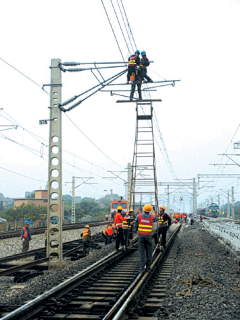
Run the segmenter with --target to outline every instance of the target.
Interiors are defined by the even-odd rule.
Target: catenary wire
[[[103,2],[103,0],[101,0],[102,4],[106,14],[108,20],[114,36],[120,52],[123,60],[124,62],[124,58],[119,44],[113,28],[109,17],[107,11]]]
[[[125,36],[123,32],[122,27],[118,18],[118,15],[117,14],[114,6],[112,0],[111,1],[111,2],[114,12],[120,28],[125,42],[128,49],[129,56],[130,54],[130,50],[126,40]]]

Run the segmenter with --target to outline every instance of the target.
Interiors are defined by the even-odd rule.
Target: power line
[[[44,183],[46,182],[38,179],[32,178],[28,176],[21,174],[5,168],[1,166],[0,167],[0,168],[7,171],[18,175],[29,179],[41,182],[45,182]]]
[[[135,48],[137,48],[135,40],[133,36],[133,33],[132,33],[130,25],[128,20],[124,6],[122,0],[121,1],[121,2],[123,9],[126,19],[129,29],[131,35],[135,45]]]
[[[118,46],[120,52],[123,60],[124,62],[124,58],[120,47],[116,36],[114,31],[110,20],[108,15],[107,11],[103,2],[103,0],[101,0],[103,6],[106,14],[107,16],[107,18],[111,27],[112,31]]]
[[[0,61],[1,60],[6,64],[22,75],[29,80],[39,87],[46,93],[49,95],[49,93],[43,89],[41,85],[40,85],[30,78],[20,71],[4,60],[0,57]]]
[[[122,11],[119,4],[119,1],[117,0],[117,5],[118,3],[119,10],[121,14],[122,19],[126,30],[127,35],[129,40],[129,44],[131,45],[132,51],[134,51],[133,45],[132,45],[128,30],[127,31],[127,27],[123,16]]]
[[[128,48],[128,52],[130,56],[130,50],[128,45],[124,34],[119,20],[114,6],[112,0],[111,1],[111,2],[114,12],[116,16],[116,18],[118,22],[120,28],[124,39],[127,47]]]
[[[70,119],[70,117],[66,115],[66,116],[74,125],[91,143],[106,157],[112,162],[116,165],[122,168],[124,168],[118,164],[103,152],[89,137],[74,123],[72,119]]]

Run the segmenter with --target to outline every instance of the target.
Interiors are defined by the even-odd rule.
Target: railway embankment
[[[239,302],[240,296],[240,269],[235,257],[231,253],[225,245],[218,241],[216,237],[211,235],[203,226],[196,224],[190,226],[186,224],[182,226],[182,231],[178,234],[177,243],[178,247],[174,265],[171,276],[169,279],[163,306],[155,315],[160,319],[175,319],[228,320],[235,320],[240,319],[240,306]]]

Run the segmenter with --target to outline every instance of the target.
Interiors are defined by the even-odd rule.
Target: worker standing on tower
[[[124,246],[124,242],[123,233],[122,223],[124,219],[121,214],[122,210],[122,207],[120,206],[118,206],[116,215],[114,217],[114,224],[116,231],[117,229],[116,242],[116,250],[119,250],[119,248],[120,242],[122,246]]]
[[[22,250],[22,252],[27,252],[29,249],[29,241],[31,241],[31,234],[29,228],[29,222],[26,218],[25,223],[25,227],[22,228],[21,231]]]
[[[138,229],[138,247],[140,259],[140,272],[144,272],[145,271],[144,267],[145,263],[145,251],[146,253],[147,260],[146,265],[146,272],[149,272],[152,261],[152,233],[153,221],[157,221],[158,217],[150,213],[153,209],[151,205],[149,204],[145,204],[143,208],[144,213],[139,213],[135,220],[135,228]]]
[[[146,52],[144,51],[142,51],[141,54],[142,57],[140,61],[140,66],[141,76],[142,80],[146,79],[146,82],[153,82],[153,81],[147,74],[147,65],[148,67],[150,63],[147,57],[146,56]]]
[[[165,249],[166,243],[166,236],[168,228],[171,226],[171,219],[165,211],[166,210],[165,206],[161,206],[160,208],[160,212],[158,215],[159,226],[158,229],[158,240],[160,240],[160,236],[162,233],[162,236],[161,243],[159,243],[160,247],[161,250]],[[156,245],[157,245],[156,241],[156,237],[155,240]]]
[[[133,98],[136,86],[137,84],[138,92],[138,97],[139,95],[138,99],[141,100],[142,100],[142,95],[141,90],[142,80],[140,71],[136,74],[135,79],[132,83],[131,87],[130,100],[133,100]]]
[[[137,67],[139,67],[140,63],[140,57],[139,59],[140,52],[141,51],[137,50],[136,49],[135,54],[131,55],[128,60],[129,61],[128,65],[127,82],[128,84],[130,80],[130,76],[131,77],[133,73],[134,75],[134,79],[135,79],[137,72]]]

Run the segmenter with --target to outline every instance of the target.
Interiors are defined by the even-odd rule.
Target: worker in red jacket
[[[138,50],[136,50],[134,54],[129,57],[128,61],[129,61],[128,65],[127,82],[128,84],[130,80],[130,77],[132,74],[133,73],[135,77],[137,73],[137,68],[140,64],[140,59],[139,54],[140,56],[140,51]]]
[[[118,206],[116,215],[114,217],[114,225],[117,232],[116,239],[116,250],[119,250],[120,242],[123,247],[124,245],[123,231],[122,224],[124,219],[121,213],[122,211],[122,207],[120,206]]]

